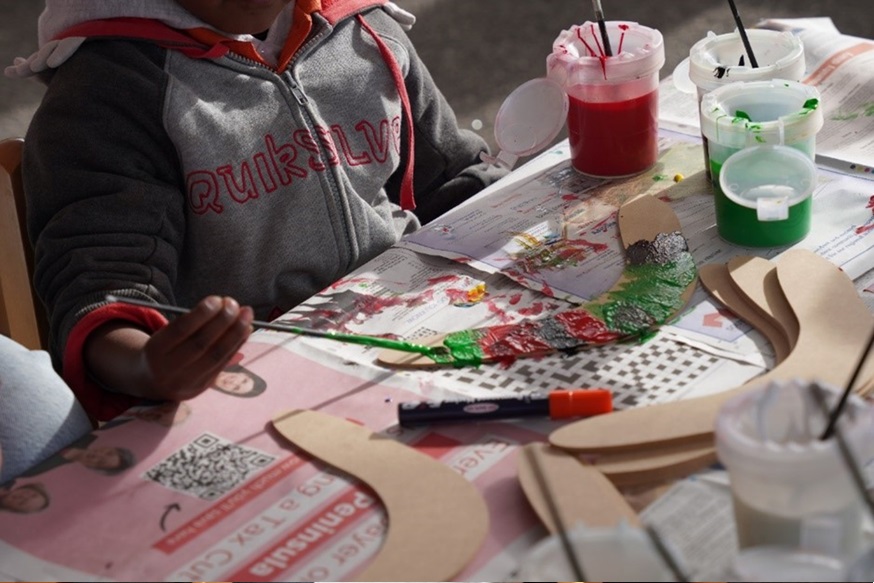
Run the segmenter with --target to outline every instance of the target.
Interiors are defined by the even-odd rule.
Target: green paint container
[[[708,143],[709,167],[714,190],[717,225],[720,236],[730,242],[744,246],[761,247],[778,246],[793,243],[803,238],[809,230],[810,212],[810,201],[797,200],[788,206],[788,217],[779,221],[758,219],[757,203],[741,196],[734,201],[723,192],[720,174],[728,159],[746,149],[758,146],[787,146],[805,155],[813,165],[815,153],[815,139],[824,122],[818,89],[814,87],[788,80],[761,81],[736,82],[717,88],[703,96],[701,103],[701,130]],[[784,156],[772,153],[769,157],[775,160]],[[765,196],[764,206],[771,204]],[[772,175],[771,180],[783,180]],[[780,189],[770,188],[774,193]]]
[[[732,243],[749,247],[773,247],[793,244],[801,240],[809,233],[812,213],[812,193],[816,183],[816,167],[810,157],[794,148],[776,145],[746,148],[730,156],[721,167],[713,165],[711,170],[720,177],[720,188],[715,200],[718,233],[722,238]]]

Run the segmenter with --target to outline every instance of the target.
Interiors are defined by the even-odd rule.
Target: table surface
[[[303,453],[278,435],[269,421],[282,410],[309,409],[351,420],[440,460],[475,485],[485,500],[491,520],[488,537],[456,580],[510,580],[521,556],[546,535],[517,481],[518,446],[545,438],[562,423],[543,419],[405,428],[397,426],[396,404],[403,401],[516,395],[562,388],[605,386],[613,390],[616,409],[628,408],[730,388],[768,368],[770,348],[751,330],[698,293],[686,315],[720,330],[707,340],[693,327],[669,326],[648,342],[601,347],[571,355],[557,355],[465,369],[395,370],[374,364],[376,349],[265,331],[256,332],[241,349],[240,364],[265,381],[265,392],[249,398],[211,390],[181,405],[172,424],[155,422],[133,409],[88,437],[92,445],[128,448],[137,463],[117,475],[104,475],[74,463],[60,464],[45,473],[16,481],[15,487],[38,482],[50,493],[50,506],[34,514],[0,513],[0,574],[8,580],[352,580],[377,553],[390,523],[376,495],[365,485]],[[488,274],[465,262],[418,253],[413,245],[395,247],[280,319],[301,325],[365,334],[392,332],[409,340],[432,333],[486,324],[514,322],[567,309],[568,303],[498,273]],[[663,149],[659,166],[641,177],[600,185],[581,199],[588,212],[597,207],[612,209],[642,190],[660,195],[676,209],[697,260],[716,258],[711,195],[705,182],[700,143],[680,138]],[[459,210],[461,216],[486,200],[553,182],[544,200],[563,194],[554,177],[567,177],[567,145],[561,145],[524,166]],[[642,510],[665,491],[669,484],[651,484],[623,491],[634,508]],[[849,183],[860,203],[852,222],[870,218],[864,187]],[[451,236],[452,223],[440,220],[429,226]],[[608,268],[595,262],[578,268],[583,271]],[[826,182],[843,184],[844,177],[829,174]],[[615,229],[601,228],[604,237],[615,237]],[[738,253],[739,249],[723,245],[722,254]],[[851,264],[862,274],[871,267]],[[768,257],[780,250],[760,250]],[[856,279],[863,288],[867,274]],[[686,180],[672,181],[681,172]]]

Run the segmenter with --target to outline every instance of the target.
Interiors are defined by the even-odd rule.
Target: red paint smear
[[[605,323],[584,310],[578,309],[559,313],[553,317],[564,326],[573,337],[595,344],[599,344],[611,342],[617,340],[621,335],[608,329]]]
[[[567,241],[567,244],[572,247],[583,248],[587,247],[596,252],[604,251],[608,249],[608,245],[603,243],[590,242],[584,239],[572,239]]]
[[[534,322],[520,322],[522,323],[490,327],[478,343],[484,354],[489,358],[502,357],[515,357],[521,354],[527,354],[552,351],[553,347],[541,336],[539,323]]]
[[[858,236],[866,233],[874,229],[874,224],[870,225],[867,225],[856,228],[855,232]],[[869,198],[866,208],[870,209],[874,209],[874,196]]]
[[[451,289],[446,289],[446,294],[450,301],[450,303],[469,303],[468,290],[462,289]]]
[[[578,200],[577,196],[573,194],[566,194],[561,196],[562,200],[569,201]]]
[[[459,279],[459,276],[454,275],[446,275],[434,277],[427,280],[427,283],[432,286],[441,283],[452,281]]]
[[[595,52],[589,45],[582,36],[581,32],[579,31],[582,30],[578,28],[576,32],[577,36],[581,42],[582,42],[589,52],[591,57],[592,56],[594,57],[598,56]]]
[[[518,311],[519,315],[528,317],[540,315],[544,310],[544,306],[542,302],[536,302],[531,306],[527,308],[523,308]]]
[[[500,323],[504,324],[512,321],[514,318],[511,316],[493,300],[486,300],[485,303],[488,309],[489,313],[493,314],[497,318]]]
[[[515,293],[510,296],[509,300],[508,300],[510,305],[515,305],[519,303],[521,301],[522,295],[521,293]]]

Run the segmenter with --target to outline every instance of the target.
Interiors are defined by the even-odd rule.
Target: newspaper
[[[771,19],[760,22],[757,27],[791,31],[800,37],[804,46],[806,66],[804,82],[814,86],[820,91],[825,123],[816,138],[816,161],[820,165],[831,169],[869,179],[874,179],[874,86],[874,41],[842,34],[835,27],[829,17],[805,19]],[[700,135],[697,96],[678,90],[671,75],[660,82],[659,121],[661,127],[696,136]]]

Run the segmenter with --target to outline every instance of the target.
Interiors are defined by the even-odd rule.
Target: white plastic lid
[[[496,116],[494,128],[496,142],[500,149],[499,153],[494,157],[483,154],[481,158],[486,162],[512,169],[519,157],[534,154],[545,148],[558,135],[565,123],[569,105],[569,100],[565,91],[558,83],[544,77],[530,80],[522,84],[505,99]]]
[[[808,156],[797,149],[787,146],[764,145],[743,149],[731,155],[722,166],[719,177],[720,187],[725,196],[739,205],[757,210],[758,221],[776,221],[788,219],[789,208],[811,196],[816,183],[816,166]]]
[[[747,34],[759,67],[752,67],[747,57],[745,47],[737,30],[731,33],[717,35],[712,32],[691,47],[690,56],[679,64],[673,73],[674,84],[679,90],[694,94],[698,88],[706,92],[731,82],[761,80],[778,78],[800,81],[805,71],[805,62],[803,46],[800,38],[790,32],[765,29],[747,29]],[[744,55],[744,65],[739,65],[740,55]]]
[[[715,89],[703,96],[700,107],[701,134],[708,139],[728,148],[740,148],[753,144],[795,144],[815,137],[824,124],[820,92],[815,87],[789,80],[775,79],[763,81],[734,82]]]

